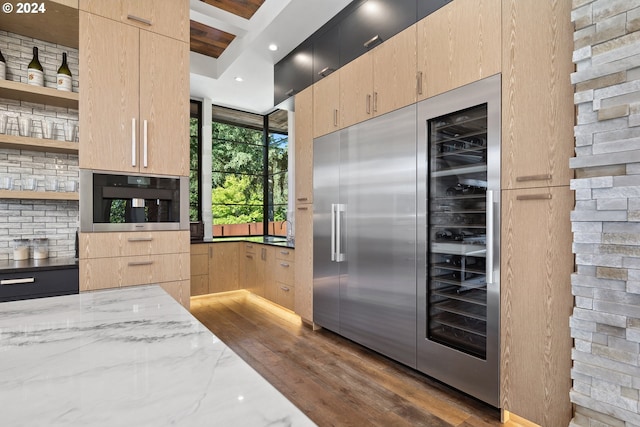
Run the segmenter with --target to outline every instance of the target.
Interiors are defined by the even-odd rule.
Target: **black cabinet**
[[[288,55],[276,64],[274,66],[274,106],[299,92],[313,83],[312,73],[313,71],[313,51],[311,42],[307,41],[296,48]]]
[[[448,3],[449,3],[453,0],[418,0],[417,5],[417,20],[419,21]]]
[[[320,80],[335,71],[340,67],[340,40],[339,25],[334,25],[324,31],[316,36],[313,41],[313,81],[314,83]]]
[[[414,24],[417,16],[416,0],[367,0],[342,20],[340,24],[340,64],[345,65],[374,47],[392,37],[396,34]]]
[[[55,269],[37,268],[12,269],[4,271],[0,271],[0,302],[14,301],[18,300],[65,295],[75,294],[79,293],[79,272],[77,264],[64,267],[56,267]]]

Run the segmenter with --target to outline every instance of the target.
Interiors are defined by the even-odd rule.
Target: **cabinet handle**
[[[334,127],[337,127],[338,125],[338,110],[336,109],[334,109],[333,114],[333,123]]]
[[[547,200],[552,199],[552,195],[550,194],[533,194],[529,195],[520,195],[515,198],[518,200],[524,201],[527,200]]]
[[[319,72],[318,73],[319,76],[324,77],[325,77],[335,71],[335,69],[330,67],[325,67]]]
[[[289,292],[290,290],[290,288],[285,286],[281,286],[280,289],[286,292]]]
[[[245,258],[252,259],[253,259],[253,255],[247,255],[249,254],[245,255],[247,257]]]
[[[208,248],[209,256],[209,258],[212,258],[213,254],[212,248],[210,245]]]
[[[280,263],[281,266],[285,268],[289,268],[291,266],[287,263]]]
[[[148,121],[144,119],[143,124],[143,167],[146,168],[148,167]]]
[[[266,250],[265,248],[261,248],[261,260],[266,260]]]
[[[131,261],[133,262],[128,262],[128,266],[140,266],[151,265],[155,262],[151,261]]]
[[[378,35],[376,35],[370,39],[363,44],[363,46],[367,49],[368,49],[373,45],[377,43],[382,42],[382,38]]]
[[[372,95],[368,94],[366,96],[366,114],[371,114],[371,96]]]
[[[245,247],[248,248],[253,248],[253,245],[251,244],[246,244]]]
[[[298,210],[305,211],[309,209],[306,207],[297,207]]]
[[[150,26],[152,25],[152,21],[144,18],[138,17],[134,15],[128,14],[127,17],[127,19],[131,20]]]
[[[423,93],[423,85],[422,81],[423,75],[422,71],[418,71],[417,76],[417,91],[419,95],[422,95]]]
[[[285,93],[286,96],[289,97],[295,94],[296,93],[295,89],[291,88],[293,89],[291,89],[286,92]]]
[[[516,177],[516,181],[519,182],[534,181],[549,180],[553,179],[551,174],[538,174],[540,175],[536,175],[520,176]]]
[[[374,92],[373,95],[373,111],[374,113],[377,112],[377,102],[378,96],[377,92]]]
[[[35,278],[31,277],[31,278],[10,279],[8,279],[0,280],[0,285],[11,285],[20,284],[33,283],[35,282]]]
[[[287,255],[291,252],[284,250],[279,252],[283,255]]]
[[[131,238],[127,238],[128,242],[149,242],[153,241],[153,237],[133,237]]]
[[[296,199],[299,201],[306,201],[309,199],[306,197],[300,197]]]
[[[137,155],[136,150],[137,152],[136,143],[136,119],[132,117],[131,139],[132,153],[132,167],[136,167],[136,159]]]

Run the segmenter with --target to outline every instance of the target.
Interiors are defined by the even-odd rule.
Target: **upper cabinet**
[[[189,95],[189,69],[188,44],[178,40],[93,14],[80,11],[80,72],[83,77],[83,89],[80,96],[80,128],[82,132],[82,148],[80,152],[79,162],[80,168],[171,175],[188,175]],[[103,3],[88,1],[80,4],[87,6]]]
[[[167,0],[80,0],[79,9],[118,21],[189,43],[190,39],[189,14],[189,2],[185,1]],[[172,62],[169,56],[167,60]]]
[[[367,0],[340,22],[340,63],[345,65],[381,43],[388,40],[396,34],[416,22],[416,0]]]
[[[313,55],[311,43],[303,43],[295,49],[282,60],[274,65],[274,105],[278,105],[281,102],[304,89],[312,84],[312,75]]]
[[[419,101],[464,85],[498,73],[501,69],[501,0],[456,0],[418,22],[418,73],[420,80],[418,90]]]
[[[323,32],[317,35],[313,42],[313,71],[312,75],[314,83],[329,75],[340,68],[340,58],[339,54],[340,38],[339,25],[334,25]]]
[[[313,89],[309,87],[295,96],[295,203],[313,203],[313,93]]]
[[[419,21],[453,0],[418,0],[417,5],[417,20]]]
[[[313,85],[313,137],[316,138],[340,129],[340,76],[342,69],[331,74]]]

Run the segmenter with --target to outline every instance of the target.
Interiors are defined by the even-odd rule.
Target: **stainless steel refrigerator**
[[[497,407],[499,403],[499,280],[500,76],[494,76],[314,140],[314,322],[391,358],[410,366]]]
[[[314,322],[361,344],[408,365],[415,366],[416,350],[416,214],[416,106],[413,105],[317,139],[314,145]]]

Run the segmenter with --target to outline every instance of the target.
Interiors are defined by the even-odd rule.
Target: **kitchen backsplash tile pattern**
[[[576,405],[571,427],[640,427],[640,237],[640,34],[640,0],[573,0],[572,18],[575,27],[573,59],[577,70],[571,76],[575,89],[574,101],[577,108],[577,123],[575,127],[576,155],[571,161],[571,166],[576,169],[576,177],[571,184],[576,196],[576,205],[571,217],[577,270],[572,279],[572,290],[575,297],[575,306],[570,322],[574,340],[571,401]]]
[[[12,241],[16,238],[34,238],[45,237],[49,239],[49,257],[69,257],[75,254],[75,233],[79,225],[79,207],[77,201],[37,200],[23,199],[0,199],[0,260],[12,260]],[[26,84],[26,68],[32,57],[32,48],[36,45],[39,49],[39,59],[44,69],[46,87],[56,88],[55,76],[62,61],[62,53],[66,51],[68,64],[73,76],[73,92],[79,91],[78,76],[78,50],[2,31],[0,31],[0,48],[7,63],[7,80],[18,81]],[[38,187],[36,191],[45,192],[45,184],[49,178],[57,178],[60,187],[71,181],[79,182],[78,156],[74,154],[65,154],[0,148],[0,177],[12,177],[16,185],[16,189],[21,189],[21,181],[27,178],[35,179]],[[42,138],[41,120],[50,119],[56,123],[53,139],[64,140],[64,123],[78,124],[78,110],[10,99],[0,98],[0,114],[9,114],[8,134],[18,135],[17,117],[28,117],[32,119],[32,138]]]

